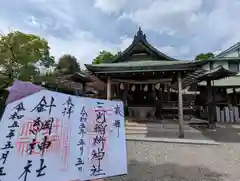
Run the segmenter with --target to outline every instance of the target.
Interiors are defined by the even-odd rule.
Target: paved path
[[[167,143],[146,142],[134,141],[127,141],[128,161],[128,175],[105,180],[117,181],[121,180],[136,181],[240,181],[240,153],[237,145],[232,143],[231,144],[225,143],[217,146],[195,145],[186,145]]]

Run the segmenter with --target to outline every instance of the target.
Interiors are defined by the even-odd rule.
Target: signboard
[[[127,173],[126,148],[125,137],[123,104],[119,101],[112,101],[79,97],[64,94],[41,89],[39,92],[8,104],[3,115],[0,125],[0,181],[68,181],[77,179],[84,180],[88,180],[118,175]]]

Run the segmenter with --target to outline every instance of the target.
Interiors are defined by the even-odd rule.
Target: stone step
[[[155,128],[139,127],[125,127],[125,131],[129,131],[144,132],[156,132],[154,133],[159,132],[178,132],[178,131],[177,127],[176,129],[169,129],[159,128]],[[196,132],[196,130],[186,130],[184,131],[191,132]]]
[[[152,133],[157,134],[157,133],[161,134],[164,133],[168,134],[173,133],[177,133],[178,131],[178,125],[168,125],[168,124],[160,126],[151,126],[149,127],[143,124],[139,126],[137,125],[132,124],[128,125],[128,123],[125,128],[126,132],[143,133]],[[199,132],[199,130],[192,128],[186,125],[184,129],[185,132],[191,133],[195,133]]]
[[[139,135],[144,136],[148,133],[147,132],[146,130],[126,130],[125,133],[127,135],[137,135],[135,136]]]
[[[155,129],[153,130],[158,129],[178,129],[178,125],[177,124],[161,123],[147,123],[143,124],[139,123],[126,123],[125,127],[132,128],[140,128]],[[184,125],[184,129],[186,130],[190,130],[190,129],[189,125]]]
[[[126,127],[125,130],[128,131],[132,131],[130,130],[137,131],[143,131],[147,132],[149,129],[142,127]]]
[[[127,124],[126,122],[126,127],[149,127],[149,128],[153,127],[157,128],[155,127],[163,127],[163,123],[140,123],[128,122]]]

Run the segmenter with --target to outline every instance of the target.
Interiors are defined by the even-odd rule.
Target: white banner
[[[79,97],[45,90],[41,91],[14,102],[7,105],[0,124],[0,181],[67,181],[76,179],[83,180],[88,180],[124,174],[127,174],[127,166],[123,103],[119,101],[112,101]]]

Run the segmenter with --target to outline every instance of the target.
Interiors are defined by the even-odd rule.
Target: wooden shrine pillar
[[[165,98],[165,91],[164,93],[165,88],[165,84],[164,83],[160,85],[160,91],[161,89],[160,96],[161,101],[164,101],[162,102],[166,101]]]
[[[179,125],[179,138],[184,138],[184,127],[183,112],[183,103],[182,88],[182,76],[180,71],[178,74],[177,80],[178,82],[178,115],[179,121],[178,119],[179,123],[178,121]]]
[[[82,85],[82,96],[86,97],[84,96],[86,96],[86,90],[87,92],[86,88],[87,88],[85,81]]]
[[[162,89],[163,91],[162,84],[160,84],[158,92],[157,91],[158,96],[158,100],[156,102],[156,108],[155,117],[161,119],[162,121],[163,117],[162,112],[163,112],[162,110],[163,98],[163,94]]]
[[[238,103],[237,96],[236,88],[233,88],[233,101],[232,103],[235,107]]]
[[[171,101],[171,96],[170,87],[167,83],[167,101]]]
[[[107,82],[107,100],[111,100],[111,94],[112,94],[111,90],[111,86],[112,82],[110,77],[108,77]]]
[[[215,117],[216,109],[215,110],[214,106],[213,91],[211,85],[211,81],[209,80],[207,80],[207,95],[208,99],[207,103],[208,111],[208,116],[209,128],[214,128],[215,121]]]
[[[129,87],[129,84],[128,83],[124,83],[124,87],[123,96],[123,102],[126,107],[127,105],[127,99]]]

